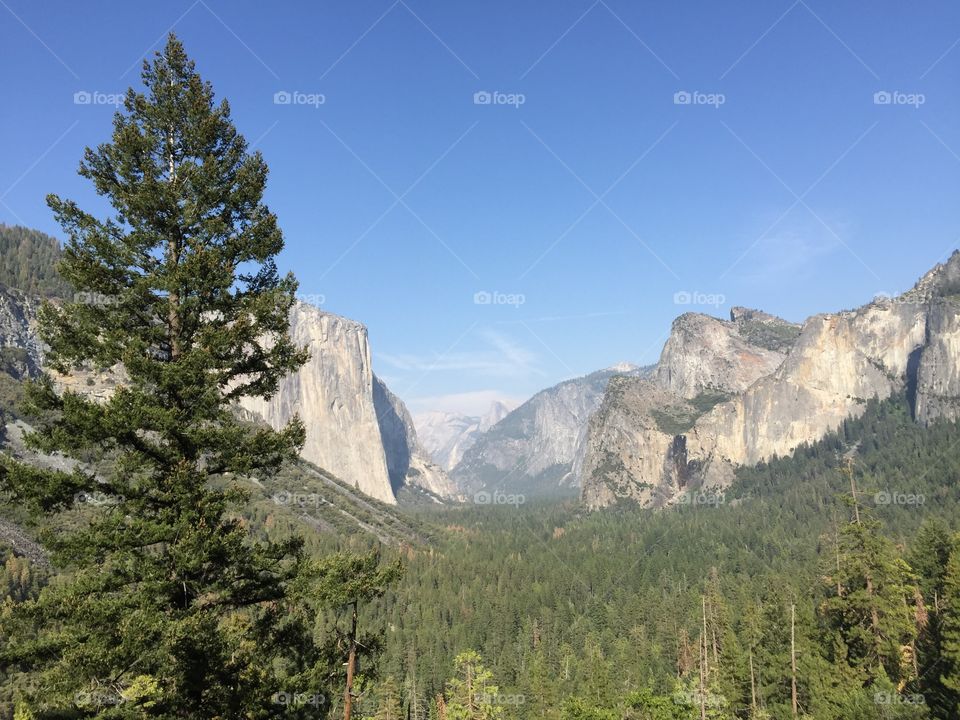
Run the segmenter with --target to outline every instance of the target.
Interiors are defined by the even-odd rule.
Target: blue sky
[[[267,197],[288,239],[280,265],[297,273],[303,295],[369,326],[376,370],[415,411],[439,408],[479,413],[494,396],[519,400],[562,379],[624,361],[654,363],[673,317],[689,309],[724,315],[734,303],[757,307],[794,319],[861,304],[879,292],[899,292],[960,244],[960,4],[944,2],[829,2],[817,0],[746,2],[509,1],[367,0],[267,4],[210,0],[157,3],[0,1],[0,72],[5,95],[1,116],[0,219],[61,235],[43,201],[52,191],[94,208],[103,206],[75,171],[84,147],[107,140],[113,108],[109,96],[139,82],[139,64],[172,26],[220,97],[230,99],[235,121],[272,167]],[[75,102],[77,92],[92,93],[88,105]],[[290,104],[274,102],[281,92],[291,93]]]

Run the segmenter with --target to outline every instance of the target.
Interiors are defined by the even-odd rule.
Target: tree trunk
[[[182,353],[181,339],[182,325],[180,314],[180,295],[176,288],[171,288],[168,297],[168,327],[170,343],[170,360],[175,363],[180,357]],[[167,266],[175,271],[179,264],[181,249],[181,238],[178,234],[167,239]],[[176,179],[176,167],[174,155],[174,143],[173,130],[171,129],[167,135],[169,172],[168,183],[173,184]]]
[[[705,598],[702,598],[703,624],[703,630],[701,635],[700,650],[700,684],[699,688],[700,712],[701,720],[706,720],[706,687],[708,680],[707,658],[706,613]]]
[[[352,690],[355,668],[357,643],[356,639],[357,633],[357,601],[352,602],[351,628],[349,639],[349,652],[347,666],[347,671],[346,684],[344,694],[344,720],[351,720],[353,695]]]
[[[791,604],[791,609],[791,695],[792,715],[793,719],[798,717],[798,700],[796,674],[795,628],[795,605]]]

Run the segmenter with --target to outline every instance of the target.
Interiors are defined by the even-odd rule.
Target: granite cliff
[[[698,315],[678,317],[653,379],[619,379],[610,386],[597,413],[591,418],[577,464],[585,505],[597,509],[625,499],[647,507],[676,501],[688,490],[722,488],[732,479],[732,468],[791,453],[801,443],[817,440],[848,417],[860,415],[867,399],[905,392],[917,422],[960,418],[960,253],[955,253],[948,262],[931,270],[911,291],[894,298],[879,298],[855,310],[811,317],[800,328],[761,312],[735,308],[729,322]]]
[[[576,487],[576,477],[571,473],[577,448],[585,431],[588,419],[598,409],[609,380],[617,375],[646,376],[651,369],[624,364],[565,381],[540,392],[511,412],[476,439],[451,474],[458,487],[469,497],[481,490],[509,488],[523,492],[569,492]]]

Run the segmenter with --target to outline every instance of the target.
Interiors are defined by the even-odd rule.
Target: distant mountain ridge
[[[450,473],[454,481],[468,499],[481,490],[509,489],[552,494],[574,492],[575,480],[571,474],[577,447],[591,414],[598,408],[607,384],[613,377],[622,374],[637,377],[648,376],[652,368],[622,364],[581,377],[565,381],[538,393],[510,413],[478,437]]]
[[[437,411],[422,413],[414,418],[418,434],[424,446],[439,465],[448,471],[457,465],[466,450],[472,446],[480,434],[484,433],[509,414],[512,408],[499,401],[493,401],[486,413],[479,416],[470,416],[462,414]]]

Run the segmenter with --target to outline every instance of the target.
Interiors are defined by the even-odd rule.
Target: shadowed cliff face
[[[431,461],[429,455],[419,441],[412,417],[403,402],[389,390],[382,380],[374,375],[373,397],[392,488],[395,494],[402,487],[417,487],[441,498],[452,498],[459,494],[444,469]]]
[[[271,400],[245,399],[240,404],[276,428],[282,427],[297,413],[306,426],[306,439],[301,456],[370,496],[388,503],[396,503],[396,492],[402,487],[418,487],[439,498],[454,498],[457,491],[442,469],[431,462],[419,442],[407,408],[372,371],[370,347],[366,328],[361,324],[300,303],[291,311],[290,334],[297,345],[310,350],[310,359],[298,372],[284,379]]]
[[[309,349],[310,358],[298,372],[284,379],[272,399],[243,398],[241,406],[258,415],[274,428],[281,428],[297,413],[306,426],[306,440],[300,455],[370,496],[388,503],[395,503],[373,397],[373,377],[367,330],[362,324],[320,310],[299,302],[291,311],[289,332],[296,345]]]
[[[960,417],[960,254],[955,253],[947,264],[936,267],[911,290],[898,298],[877,300],[854,311],[811,317],[800,329],[763,313],[736,308],[729,323],[705,316],[685,315],[676,320],[651,386],[635,381],[609,388],[600,410],[591,420],[580,454],[583,460],[579,467],[584,502],[591,507],[602,507],[626,498],[646,506],[675,500],[687,482],[696,487],[723,487],[731,481],[733,467],[791,453],[799,444],[817,439],[840,425],[845,418],[860,415],[867,399],[906,391],[918,422]]]

